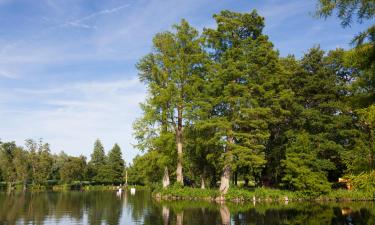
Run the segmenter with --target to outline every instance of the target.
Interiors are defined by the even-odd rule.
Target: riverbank
[[[27,184],[25,189],[23,184],[21,183],[16,183],[12,185],[12,187],[11,191],[19,192],[22,191],[41,192],[46,191],[116,191],[120,187],[124,189],[128,189],[129,188],[134,187],[139,190],[150,189],[150,188],[145,186],[129,185],[124,185],[120,186],[118,185],[98,184],[94,184],[90,182],[75,182],[71,184],[48,184],[48,183],[43,185],[31,184]],[[7,183],[3,182],[0,182],[0,191],[9,191]]]
[[[226,195],[221,195],[219,191],[215,189],[203,189],[184,187],[170,187],[166,189],[161,189],[161,188],[153,190],[153,197],[165,200],[203,200],[212,201],[247,202],[257,202],[300,201],[375,201],[375,192],[367,191],[352,191],[340,189],[341,190],[333,190],[329,193],[321,194],[306,192],[296,192],[284,190],[264,188],[243,189],[235,188],[231,188]]]

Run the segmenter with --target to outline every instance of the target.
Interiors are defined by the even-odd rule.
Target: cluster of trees
[[[374,173],[375,166],[375,37],[373,27],[355,38],[357,46],[349,50],[338,49],[326,52],[318,47],[310,48],[300,60],[293,56],[281,57],[273,44],[263,32],[264,20],[257,12],[241,13],[224,11],[213,16],[216,21],[216,29],[204,29],[202,35],[185,20],[173,27],[174,31],[158,33],[153,40],[153,51],[140,60],[137,66],[141,81],[148,86],[148,98],[141,106],[144,113],[134,124],[135,136],[138,141],[137,147],[146,153],[135,158],[129,172],[132,182],[145,183],[158,182],[170,173],[178,184],[188,183],[215,186],[220,182],[220,190],[226,194],[231,182],[237,184],[238,179],[244,180],[245,185],[268,186],[297,190],[328,191],[340,177]],[[352,20],[351,14],[356,13],[361,20],[374,18],[375,7],[372,1],[320,1],[319,15],[323,17],[329,16],[338,7],[339,16],[346,27]]]
[[[88,163],[86,157],[82,156],[76,157],[70,156],[63,152],[59,154],[52,154],[48,143],[43,143],[41,139],[37,142],[31,139],[27,139],[25,144],[25,148],[16,145],[15,142],[0,142],[0,181],[6,181],[10,190],[15,183],[22,183],[25,189],[28,184],[44,186],[48,181],[57,182],[65,184],[70,184],[74,181],[89,181],[97,183],[118,184],[123,183],[125,165],[120,148],[116,143],[106,156],[101,140],[96,140],[91,158]]]

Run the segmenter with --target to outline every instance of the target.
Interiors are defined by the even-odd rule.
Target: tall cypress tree
[[[189,111],[192,106],[191,101],[192,97],[197,91],[195,88],[201,72],[203,52],[201,46],[201,40],[198,36],[198,32],[193,28],[183,19],[180,25],[174,25],[175,33],[167,32],[157,34],[153,40],[154,52],[146,56],[139,62],[137,66],[140,73],[140,80],[148,85],[148,89],[149,97],[143,106],[145,117],[151,127],[155,125],[159,127],[157,134],[167,134],[171,129],[175,137],[175,143],[177,152],[176,181],[183,185],[183,163],[184,129],[185,125],[189,123]]]
[[[262,32],[264,25],[264,19],[255,12],[241,14],[223,10],[220,14],[214,16],[217,23],[217,29],[207,29],[205,33],[213,62],[211,66],[209,78],[210,100],[213,115],[209,123],[216,127],[216,137],[223,150],[223,172],[220,189],[222,193],[226,193],[229,187],[230,174],[241,167],[247,174],[251,174],[257,184],[260,184],[261,173],[265,164],[265,149],[269,136],[268,121],[272,121],[272,100],[275,95],[275,85],[277,85],[277,75],[281,72],[278,63],[278,55],[272,44]]]

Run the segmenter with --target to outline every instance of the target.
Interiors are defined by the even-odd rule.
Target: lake
[[[222,224],[242,225],[249,224],[269,225],[288,224],[316,224],[321,225],[325,224],[340,225],[375,224],[375,202],[349,202],[319,203],[295,202],[272,204],[256,203],[236,204],[232,203],[222,204],[200,201],[159,201],[152,198],[149,191],[136,191],[135,195],[125,192],[119,195],[115,192],[72,192],[16,193],[9,194],[0,193],[0,224],[112,224],[122,224],[131,225],[140,224],[155,225],[178,224],[199,225]]]

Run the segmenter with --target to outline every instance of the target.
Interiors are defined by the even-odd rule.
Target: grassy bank
[[[153,191],[153,196],[157,198],[174,200],[176,199],[195,200],[228,201],[236,202],[255,201],[265,202],[280,201],[375,201],[375,193],[371,191],[366,192],[362,191],[336,190],[332,190],[331,192],[324,194],[320,194],[308,192],[296,192],[284,190],[264,188],[246,189],[231,188],[226,195],[221,196],[217,189],[203,189],[184,187],[173,187],[173,186],[166,189],[158,188]]]

